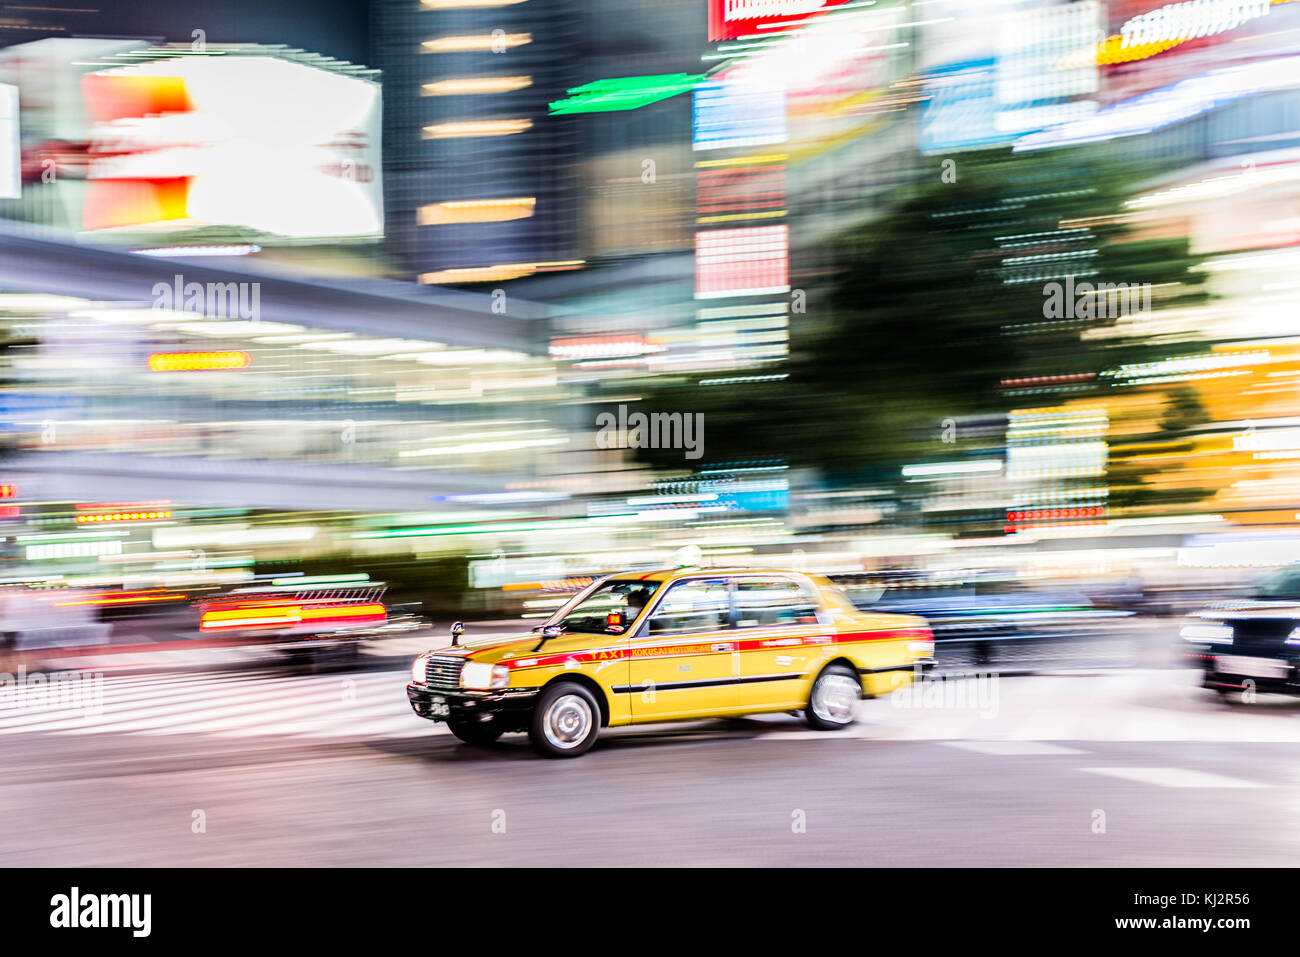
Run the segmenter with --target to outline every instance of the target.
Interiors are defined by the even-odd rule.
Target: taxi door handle
[[[731,651],[733,647],[730,643],[716,643],[711,645],[711,650],[715,652]]]

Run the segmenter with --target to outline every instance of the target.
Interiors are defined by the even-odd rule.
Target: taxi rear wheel
[[[549,686],[543,691],[534,710],[530,725],[529,736],[534,749],[543,756],[561,758],[576,757],[586,752],[594,743],[599,732],[601,713],[599,705],[590,690],[578,683],[565,681]]]
[[[460,740],[470,745],[485,746],[495,742],[504,731],[490,723],[485,723],[478,721],[449,721],[448,726],[452,733]]]
[[[835,730],[847,727],[854,722],[856,703],[861,697],[861,684],[853,670],[843,665],[831,665],[822,671],[814,682],[805,715],[810,725],[819,730]]]

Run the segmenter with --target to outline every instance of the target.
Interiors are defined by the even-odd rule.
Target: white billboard
[[[224,228],[268,243],[378,238],[383,231],[380,143],[380,85],[366,78],[271,55],[190,55],[95,71],[81,78],[91,122],[83,228],[92,231],[162,234]]]
[[[21,198],[21,149],[19,123],[19,90],[17,86],[6,84],[0,84],[0,198]]]

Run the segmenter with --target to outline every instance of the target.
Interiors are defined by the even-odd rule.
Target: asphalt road
[[[522,736],[509,736],[490,749],[471,748],[410,713],[404,697],[405,670],[374,666],[305,672],[264,668],[105,677],[97,707],[32,706],[0,710],[0,863],[6,866],[529,865],[1292,865],[1299,850],[1300,702],[1220,703],[1197,688],[1191,671],[1149,669],[940,682],[928,695],[863,702],[858,725],[844,733],[817,733],[788,716],[613,731],[577,761],[535,758]]]

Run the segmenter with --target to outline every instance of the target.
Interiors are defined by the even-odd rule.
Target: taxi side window
[[[738,626],[742,628],[786,625],[817,624],[817,600],[808,590],[794,581],[779,579],[751,579],[736,581],[735,600],[739,617]]]
[[[686,634],[722,630],[730,627],[728,591],[726,581],[685,581],[672,586],[649,620],[648,630],[651,635]]]

